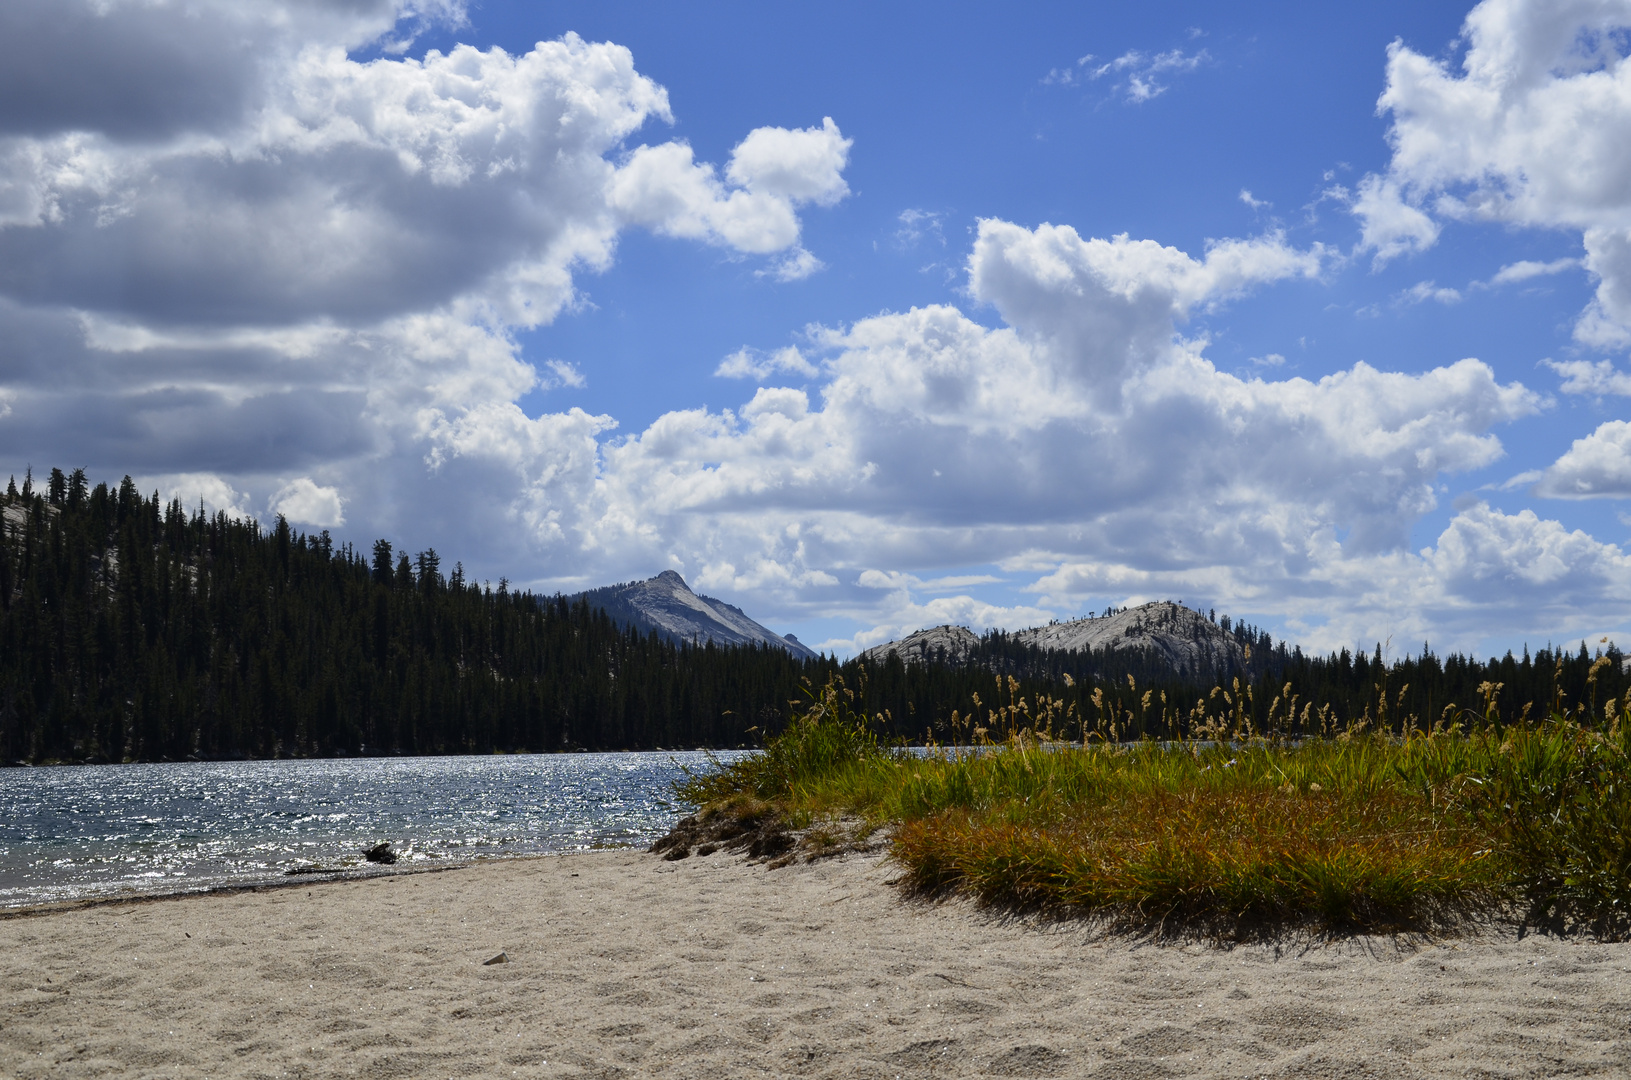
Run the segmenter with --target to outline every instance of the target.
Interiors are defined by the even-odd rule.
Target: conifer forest
[[[1012,727],[1039,727],[1044,702],[1056,736],[1110,709],[1123,738],[1179,734],[1226,710],[1252,719],[1260,729],[1312,735],[1362,717],[1396,730],[1494,714],[1510,720],[1556,708],[1594,715],[1625,696],[1627,679],[1614,646],[1551,647],[1487,660],[1431,652],[1385,660],[1381,649],[1311,656],[1243,623],[1218,623],[1251,650],[1239,671],[1172,671],[1135,654],[1043,651],[991,632],[963,664],[797,660],[779,648],[682,644],[614,622],[585,602],[472,582],[430,548],[413,554],[381,539],[365,551],[317,533],[187,507],[139,493],[131,479],[92,487],[83,470],[52,469],[42,485],[30,474],[0,495],[0,760],[6,763],[656,749],[754,746],[785,723],[791,705],[834,677],[888,738],[960,742],[998,709]]]

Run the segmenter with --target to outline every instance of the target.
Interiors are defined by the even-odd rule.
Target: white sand
[[[161,1076],[569,1077],[1310,1076],[1631,1076],[1631,947],[1497,935],[1412,946],[1375,938],[1313,948],[1160,946],[984,914],[966,904],[905,903],[885,883],[896,871],[875,855],[770,871],[719,855],[673,863],[622,852],[485,864],[456,871],[71,910],[0,921],[0,1074],[8,1077]],[[482,966],[502,949],[511,962]]]

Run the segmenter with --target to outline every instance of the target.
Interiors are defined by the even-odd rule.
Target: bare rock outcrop
[[[1016,640],[1047,650],[1079,651],[1090,647],[1097,652],[1143,651],[1154,654],[1175,670],[1185,665],[1191,670],[1226,671],[1244,664],[1244,649],[1234,637],[1200,613],[1173,602],[1158,601],[1119,611],[1109,616],[1080,619],[1021,631],[1011,636]]]
[[[972,630],[961,626],[943,625],[918,631],[904,638],[868,649],[861,655],[876,662],[884,662],[891,651],[897,653],[905,663],[936,661],[955,664],[965,662],[980,639]]]
[[[1090,648],[1098,653],[1145,653],[1152,660],[1176,670],[1223,672],[1237,669],[1244,664],[1244,649],[1234,637],[1202,614],[1174,602],[1160,601],[1118,611],[1111,615],[1085,618],[1017,631],[1010,635],[1011,640],[1046,650],[1081,651]],[[873,647],[862,655],[880,663],[893,651],[906,663],[937,661],[956,664],[967,660],[980,639],[973,631],[961,626],[942,626],[920,631],[897,641]]]

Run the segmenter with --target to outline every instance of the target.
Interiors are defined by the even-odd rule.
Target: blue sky
[[[441,552],[476,576],[567,590],[674,570],[775,627],[843,654],[935,622],[1017,627],[1158,597],[1231,612],[1316,649],[1381,640],[1485,653],[1627,630],[1631,329],[1631,114],[1628,3],[1015,5],[469,4],[29,3],[0,18],[0,451],[10,468],[79,465],[233,512]]]

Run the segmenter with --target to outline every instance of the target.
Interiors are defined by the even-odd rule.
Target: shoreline
[[[419,866],[370,865],[326,870],[307,870],[261,879],[152,892],[138,891],[108,896],[89,896],[11,906],[0,906],[0,921],[84,908],[176,901],[190,898],[260,892],[321,884],[334,884],[379,878],[441,873],[497,863],[592,855],[621,851],[644,851],[631,844],[565,850],[481,856],[457,861],[437,862]]]
[[[399,869],[341,870],[326,873],[286,874],[275,878],[168,891],[140,892],[109,896],[91,896],[0,908],[0,921],[49,915],[60,912],[117,905],[132,905],[267,891],[285,888],[365,880],[382,877],[437,873],[467,868],[471,862]],[[556,856],[528,854],[509,858],[547,858]]]
[[[607,850],[462,863],[459,873],[400,872],[31,910],[0,921],[0,1075],[37,1078],[180,1071],[184,1075],[625,1077],[636,1076],[983,1077],[1440,1076],[1623,1072],[1631,1067],[1631,946],[1503,934],[1409,941],[1384,937],[1226,947],[1131,938],[1073,923],[994,913],[964,901],[903,900],[891,883],[900,869],[875,852],[769,869],[719,853],[672,862],[639,851]]]

